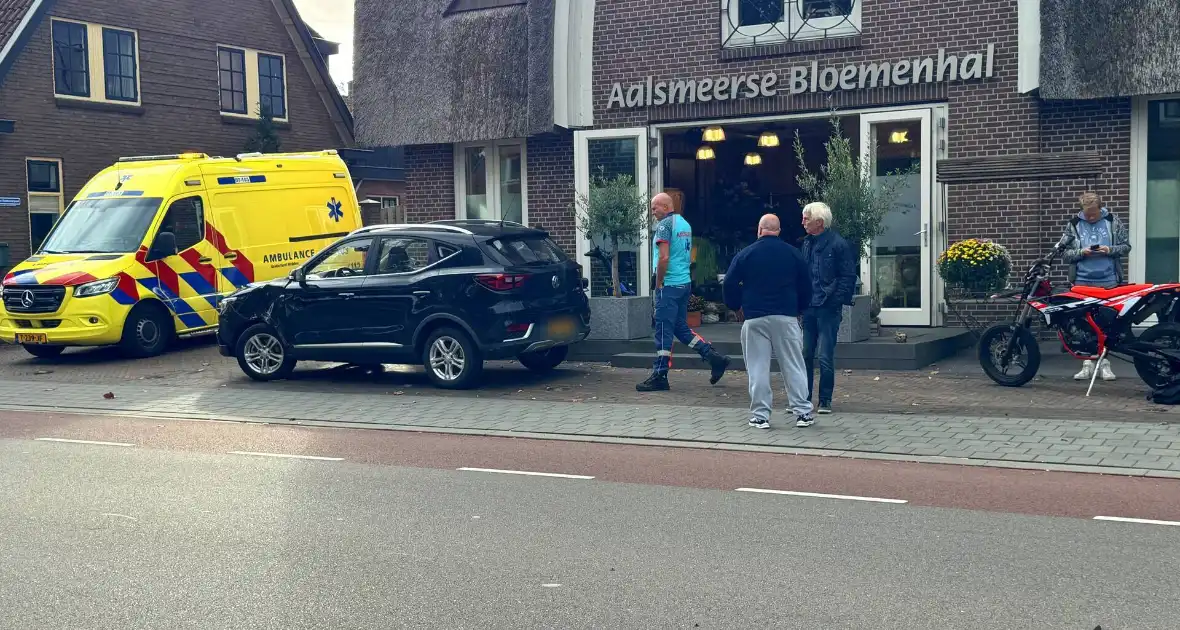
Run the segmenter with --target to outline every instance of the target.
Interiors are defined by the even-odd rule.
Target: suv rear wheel
[[[533,372],[538,373],[546,373],[552,370],[566,360],[569,350],[569,346],[558,346],[541,351],[526,353],[519,355],[518,359],[523,366]]]
[[[424,346],[422,360],[427,376],[435,386],[447,389],[467,389],[474,386],[483,368],[483,361],[478,349],[466,333],[456,328],[444,327],[433,332],[428,338]]]
[[[236,355],[240,367],[244,373],[252,379],[259,381],[266,381],[286,379],[294,369],[296,361],[283,345],[277,333],[268,324],[255,324],[242,333],[236,345]]]

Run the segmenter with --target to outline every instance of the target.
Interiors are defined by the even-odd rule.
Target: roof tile
[[[0,51],[7,45],[9,40],[14,34],[18,25],[29,10],[35,0],[0,0]]]

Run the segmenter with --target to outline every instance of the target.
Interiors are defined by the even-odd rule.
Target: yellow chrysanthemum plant
[[[971,238],[954,243],[938,257],[938,272],[947,286],[973,292],[983,292],[1003,289],[1007,284],[1011,270],[1011,259],[1005,247],[991,240]]]

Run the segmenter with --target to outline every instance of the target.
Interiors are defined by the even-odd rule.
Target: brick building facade
[[[670,150],[685,129],[712,127],[741,131],[784,121],[825,118],[833,109],[864,136],[870,124],[887,134],[895,120],[923,130],[921,221],[925,234],[908,241],[922,265],[920,312],[903,308],[882,314],[883,322],[904,325],[960,325],[946,307],[934,260],[952,242],[971,237],[995,239],[1010,249],[1016,274],[1057,241],[1083,190],[1095,191],[1130,225],[1133,252],[1126,264],[1131,281],[1175,281],[1180,267],[1180,157],[1167,138],[1146,133],[1160,127],[1180,141],[1180,98],[1166,96],[1180,90],[1180,60],[1149,73],[1127,59],[1155,58],[1143,46],[1165,49],[1180,40],[1180,12],[1171,3],[1143,0],[1115,15],[1087,15],[1076,0],[666,0],[600,0],[588,3],[590,16],[572,14],[563,1],[530,0],[482,10],[489,22],[518,17],[528,25],[521,33],[529,42],[524,85],[506,85],[493,110],[499,110],[516,95],[530,112],[542,101],[554,110],[550,127],[538,130],[521,123],[526,153],[527,222],[549,229],[563,248],[581,255],[589,246],[574,227],[574,190],[586,188],[586,166],[593,168],[595,143],[632,141],[637,173],[652,192],[668,188]],[[462,216],[467,147],[508,137],[488,134],[478,111],[445,106],[422,116],[441,130],[429,136],[408,132],[414,116],[394,124],[379,103],[358,100],[358,140],[362,143],[406,143],[407,217],[417,222]],[[1105,28],[1106,65],[1141,81],[1075,82],[1085,31]],[[430,16],[427,5],[438,5],[438,27],[471,29],[480,14],[448,14],[449,0],[419,0],[405,11]],[[363,65],[394,62],[365,52],[366,38],[358,36],[358,91],[380,90],[381,72]],[[1133,24],[1158,23],[1163,39],[1145,45],[1135,38]],[[400,11],[369,0],[358,1],[358,19]],[[1150,225],[1177,223],[1177,233],[1166,242],[1152,242]],[[406,60],[384,72],[414,78],[430,74]],[[581,72],[569,62],[579,48],[592,51],[592,72]],[[974,306],[971,311],[982,320],[1007,314],[1005,307]],[[797,222],[798,206],[775,208],[784,222]],[[963,75],[952,78],[941,62],[953,54]],[[555,51],[546,67],[531,52],[546,46]],[[580,125],[558,120],[588,105]],[[548,72],[554,76],[548,96],[535,83]],[[486,70],[495,58],[469,64],[469,71]],[[701,98],[687,98],[683,82],[690,82]],[[979,68],[963,65],[969,55],[978,55]],[[567,91],[564,82],[580,81],[583,89]],[[635,255],[645,265],[645,247]],[[566,50],[552,42],[570,40]],[[769,72],[777,81],[766,90]],[[778,150],[790,151],[789,137]],[[556,36],[537,39],[547,29]],[[765,20],[749,19],[760,10]]]
[[[321,40],[310,32],[289,0],[167,0],[148,3],[125,0],[1,0],[0,9],[0,117],[13,121],[12,133],[0,134],[0,197],[17,201],[0,207],[0,243],[7,244],[7,267],[21,261],[90,177],[122,156],[169,154],[194,151],[217,155],[241,154],[255,128],[263,95],[273,105],[283,152],[343,147],[352,143],[352,117],[328,75]]]

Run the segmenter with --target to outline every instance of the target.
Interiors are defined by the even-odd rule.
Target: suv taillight
[[[524,281],[528,278],[528,274],[482,274],[475,276],[476,282],[494,291],[508,291],[519,288],[523,285]]]

